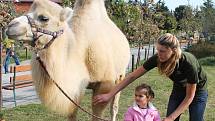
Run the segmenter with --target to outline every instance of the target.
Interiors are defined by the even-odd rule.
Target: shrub
[[[212,57],[208,57],[199,59],[199,61],[201,65],[210,66],[215,66],[215,56],[210,56]]]
[[[193,45],[188,49],[186,50],[188,51],[195,55],[197,58],[202,58],[206,57],[215,56],[215,44],[209,43],[208,43],[204,42],[206,43],[201,43]]]

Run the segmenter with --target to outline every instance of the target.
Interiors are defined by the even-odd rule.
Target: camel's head
[[[70,17],[72,13],[72,10],[68,8],[63,8],[57,4],[52,2],[48,0],[34,0],[34,2],[31,7],[30,11],[25,15],[16,18],[10,22],[6,31],[7,34],[9,38],[22,42],[21,41],[28,43],[32,43],[37,46],[35,47],[42,48],[51,40],[61,35],[63,31],[66,24],[67,26],[68,16]]]

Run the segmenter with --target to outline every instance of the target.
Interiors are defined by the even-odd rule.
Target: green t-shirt
[[[206,74],[199,63],[197,59],[190,53],[186,52],[182,52],[182,57],[180,58],[178,63],[177,63],[173,73],[168,77],[173,81],[174,85],[173,84],[173,89],[180,90],[184,90],[185,92],[186,88],[185,87],[186,83],[195,84],[197,84],[197,90],[205,90],[207,87],[207,78]],[[143,67],[148,71],[152,69],[157,66],[158,59],[158,55],[156,54],[149,58],[143,65]]]

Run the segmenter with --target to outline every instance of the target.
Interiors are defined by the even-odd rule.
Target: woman
[[[170,96],[167,110],[167,114],[163,121],[179,121],[180,116],[189,106],[189,121],[204,121],[203,117],[208,95],[207,92],[207,78],[205,73],[195,57],[191,54],[186,52],[182,52],[179,45],[179,42],[175,36],[168,33],[158,38],[156,47],[157,53],[146,61],[143,65],[130,74],[119,84],[109,93],[105,94],[98,95],[94,97],[94,104],[102,103],[108,101],[116,94],[132,82],[147,72],[157,66],[160,73],[169,77],[173,82],[173,87],[172,92]]]

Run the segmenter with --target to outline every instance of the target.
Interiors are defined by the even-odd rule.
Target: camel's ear
[[[69,19],[69,17],[70,19],[73,14],[73,10],[71,8],[67,7],[63,9],[60,14],[60,21],[65,21]]]

